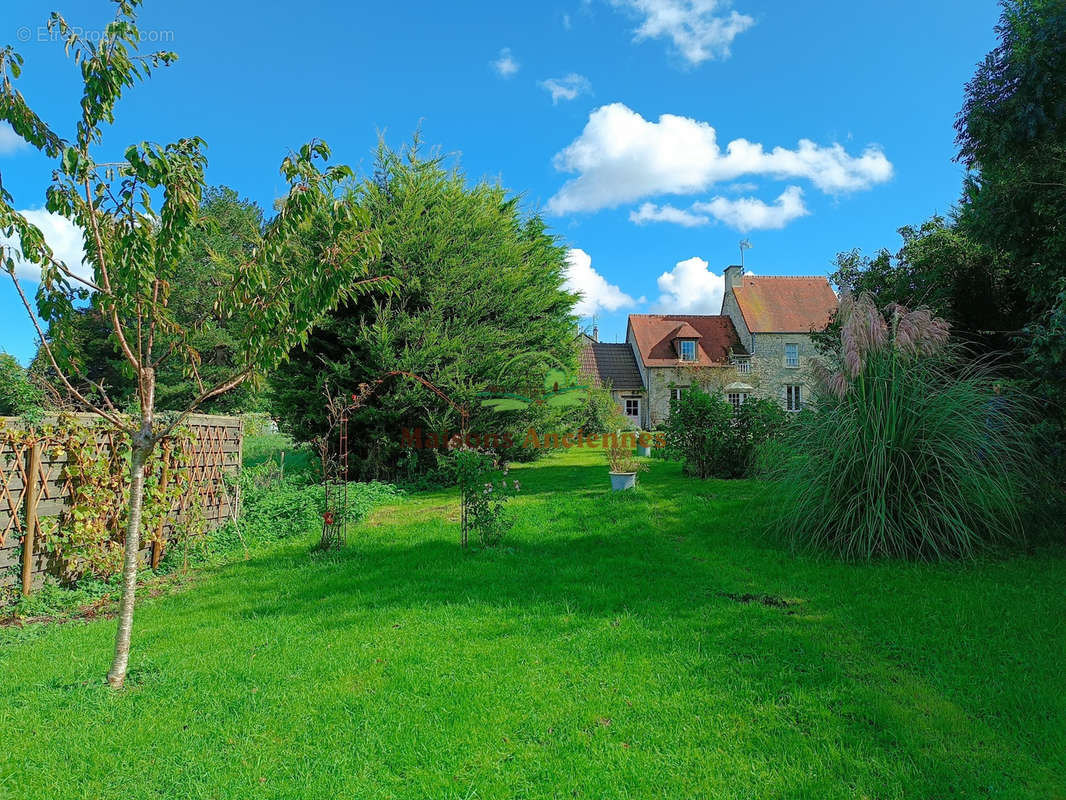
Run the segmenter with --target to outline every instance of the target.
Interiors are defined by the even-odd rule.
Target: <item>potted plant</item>
[[[638,461],[629,448],[616,445],[606,449],[610,468],[610,478],[613,491],[619,491],[635,487],[637,473],[645,468],[644,464]]]

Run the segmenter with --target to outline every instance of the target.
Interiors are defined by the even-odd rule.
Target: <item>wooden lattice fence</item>
[[[22,546],[28,509],[27,500],[35,500],[37,523],[34,538],[40,540],[40,518],[61,517],[70,507],[74,479],[68,474],[66,454],[55,455],[47,440],[38,438],[37,457],[32,454],[33,438],[0,436],[0,588],[19,583],[23,561]],[[174,540],[181,526],[193,516],[198,527],[205,531],[214,529],[237,514],[239,500],[235,484],[223,476],[235,476],[240,469],[244,423],[237,417],[192,415],[184,425],[191,435],[181,438],[181,454],[178,459],[188,470],[189,491],[180,494],[161,526],[165,540]],[[31,565],[33,584],[41,584],[46,573],[57,567],[51,559],[35,547]],[[118,434],[100,427],[94,441],[98,451],[114,453]],[[97,426],[97,418],[92,415],[75,415],[76,424]],[[0,418],[6,427],[20,427],[20,421],[14,418]],[[146,562],[151,558],[151,545],[146,541],[141,555]],[[27,474],[31,464],[36,464],[32,486]],[[123,509],[114,509],[115,520]]]

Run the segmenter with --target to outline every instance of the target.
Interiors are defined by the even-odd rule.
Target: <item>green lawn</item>
[[[185,591],[145,600],[138,610],[129,688],[117,696],[103,686],[114,629],[111,621],[59,625],[0,652],[0,796],[27,798],[977,798],[1066,798],[1066,555],[1059,550],[959,566],[899,564],[851,565],[794,557],[758,535],[756,483],[689,480],[672,464],[654,461],[635,492],[611,496],[601,454],[575,451],[514,470],[523,483],[518,524],[504,550],[460,552],[454,492],[420,493],[376,512],[338,555],[311,555],[316,531],[232,565],[207,570]]]

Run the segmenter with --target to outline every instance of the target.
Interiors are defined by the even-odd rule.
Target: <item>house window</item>
[[[750,359],[738,359],[733,363],[738,374],[751,374],[751,364]]]
[[[793,368],[799,366],[798,343],[785,343],[785,366]]]
[[[692,340],[681,340],[680,345],[681,359],[685,361],[696,361],[696,342]]]
[[[796,412],[802,410],[802,402],[801,387],[798,385],[786,385],[786,409],[790,412]]]
[[[678,386],[676,387],[672,387],[670,391],[670,395],[671,399],[679,401],[681,399],[681,395],[684,390],[690,388],[687,386]]]
[[[747,399],[747,393],[741,392],[730,392],[728,395],[728,399],[734,410],[734,413],[738,413],[741,407]]]
[[[639,418],[640,410],[640,403],[639,398],[625,398],[625,415],[634,418]]]

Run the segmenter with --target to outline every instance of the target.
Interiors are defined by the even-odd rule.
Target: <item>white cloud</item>
[[[551,94],[553,105],[562,100],[570,101],[582,94],[591,93],[591,84],[587,78],[577,73],[571,73],[561,78],[552,78],[539,82],[538,85],[546,90]]]
[[[591,257],[581,249],[573,248],[568,251],[565,287],[567,291],[580,294],[581,298],[575,306],[574,313],[580,317],[589,317],[601,310],[615,311],[623,307],[632,306],[645,300],[635,300],[615,285],[611,284],[591,266]]]
[[[742,232],[764,229],[781,229],[794,220],[810,213],[804,205],[802,188],[796,186],[788,186],[772,205],[753,197],[730,199],[720,196],[714,198],[710,201],[696,203],[691,207],[694,211],[707,213],[716,219]]]
[[[8,123],[4,122],[0,122],[0,156],[11,154],[17,151],[26,145],[25,141],[14,131]]]
[[[742,232],[764,229],[781,229],[795,219],[810,214],[804,204],[802,188],[790,185],[771,205],[755,197],[730,199],[719,195],[708,201],[694,203],[686,210],[668,204],[659,206],[648,201],[629,213],[629,220],[637,224],[646,224],[652,222],[663,222],[676,224],[686,227],[697,227],[708,224],[714,219],[724,223]]]
[[[802,138],[795,149],[776,147],[767,152],[762,145],[741,138],[729,142],[724,151],[719,147],[715,129],[705,122],[666,113],[656,122],[649,121],[623,104],[615,103],[593,110],[581,135],[554,157],[553,164],[558,171],[577,174],[548,201],[548,210],[553,214],[593,211],[661,194],[691,194],[707,190],[712,185],[746,176],[770,176],[778,179],[804,178],[827,194],[865,189],[891,178],[893,166],[878,147],[870,144],[860,156],[849,155],[840,144],[821,146]]]
[[[677,208],[670,205],[658,206],[650,202],[646,202],[638,209],[630,212],[629,220],[637,224],[646,224],[652,222],[664,222],[676,224],[686,227],[696,227],[708,224],[711,219],[707,216]]]
[[[500,50],[498,58],[490,63],[493,68],[502,78],[510,78],[520,70],[520,64],[514,59],[510,48],[506,47]]]
[[[66,218],[49,212],[43,209],[19,212],[30,222],[39,228],[53,251],[55,257],[67,266],[73,273],[92,279],[92,268],[84,262],[84,243],[82,231]],[[22,279],[39,282],[41,275],[39,266],[18,258],[16,262],[16,276]],[[8,238],[0,235],[0,245],[18,250],[18,241],[16,237]]]
[[[722,299],[724,292],[724,277],[708,269],[708,262],[698,257],[693,257],[677,263],[673,269],[660,275],[657,282],[661,294],[653,308],[656,312],[667,313],[720,314]]]
[[[637,40],[664,38],[669,39],[677,51],[688,64],[694,66],[710,59],[725,59],[729,57],[731,45],[736,36],[750,28],[756,22],[753,18],[729,9],[729,0],[610,0],[613,6],[631,11],[640,18],[640,24],[634,33]]]

